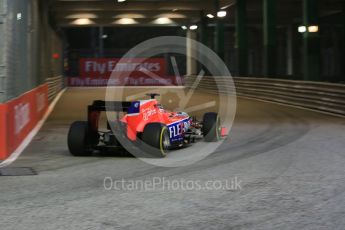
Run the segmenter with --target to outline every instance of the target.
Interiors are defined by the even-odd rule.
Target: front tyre
[[[80,121],[75,121],[70,127],[68,135],[68,146],[70,153],[74,156],[89,156],[92,154],[92,150],[88,147],[88,122]]]
[[[142,137],[142,141],[146,144],[146,148],[145,149],[146,153],[150,155],[150,156],[162,158],[166,156],[169,150],[170,146],[170,135],[168,129],[164,124],[158,123],[150,123],[145,126]]]
[[[221,128],[220,119],[217,113],[205,113],[203,117],[203,126],[202,131],[206,142],[215,142],[219,140],[220,140],[221,134]]]

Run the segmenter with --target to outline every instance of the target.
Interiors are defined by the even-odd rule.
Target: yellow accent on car
[[[164,150],[163,143],[163,139],[165,130],[167,130],[167,127],[163,127],[161,131],[160,138],[160,150],[163,156],[166,156],[166,154]]]
[[[216,125],[215,130],[216,128],[216,134],[217,142],[220,138],[220,132],[222,131],[219,130],[220,126],[220,120],[219,116],[217,116]]]

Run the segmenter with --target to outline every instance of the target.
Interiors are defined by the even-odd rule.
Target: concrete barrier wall
[[[262,78],[242,78],[235,77],[233,80],[235,84],[235,89],[238,96],[242,96],[257,99],[275,102],[307,108],[341,115],[345,115],[345,85],[341,84],[336,84],[316,82],[297,81]],[[223,93],[230,88],[228,77],[216,77],[204,76],[198,85],[198,89],[211,93]],[[187,76],[185,79],[185,87],[191,87],[197,76]]]
[[[48,100],[50,103],[65,86],[64,79],[64,77],[62,76],[56,76],[58,77],[48,78],[46,79],[46,83],[48,86]]]
[[[33,89],[40,85],[45,83],[47,78],[55,77],[62,74],[63,70],[63,49],[61,36],[52,27],[49,17],[49,1],[45,0],[0,0],[0,89],[0,103],[4,103],[23,94],[24,93]]]
[[[21,95],[20,96],[0,105],[0,160],[4,160],[14,152],[33,129],[42,118],[44,115],[48,107],[48,84],[44,84]]]
[[[47,78],[46,83],[27,92],[14,99],[10,100],[5,103],[0,104],[0,161],[4,160],[12,154],[34,128],[43,117],[47,109],[49,104],[64,87],[63,77],[61,76],[51,78]]]

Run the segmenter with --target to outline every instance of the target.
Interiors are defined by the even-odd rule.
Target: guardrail
[[[58,77],[48,78],[46,80],[47,85],[48,83],[48,101],[51,102],[56,96],[64,87],[64,85],[63,76],[56,76]]]
[[[257,99],[276,102],[284,104],[297,106],[336,114],[341,115],[345,115],[345,85],[328,83],[299,81],[286,80],[262,78],[252,78],[237,77],[233,78],[234,83],[235,83],[237,95]],[[216,77],[204,76],[198,84],[198,89],[211,93],[224,93],[229,91],[233,85],[230,82],[228,77]],[[191,87],[196,80],[196,76],[187,76],[185,79],[185,87]]]

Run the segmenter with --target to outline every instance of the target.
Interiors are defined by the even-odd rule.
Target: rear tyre
[[[93,153],[89,145],[88,147],[88,122],[80,121],[75,121],[71,126],[69,130],[68,137],[68,146],[70,153],[74,156],[89,156]]]
[[[145,151],[148,155],[161,158],[166,157],[170,147],[170,137],[168,129],[164,124],[158,123],[150,123],[145,126],[142,136],[142,141],[148,146],[145,146]]]
[[[202,131],[206,142],[215,142],[219,140],[221,135],[221,130],[220,119],[217,113],[205,113],[203,117],[203,126]]]

